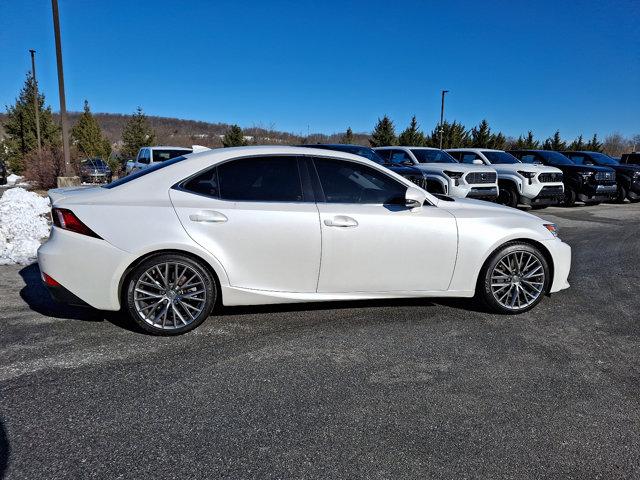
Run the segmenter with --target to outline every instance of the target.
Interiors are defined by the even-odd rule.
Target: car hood
[[[560,169],[564,169],[575,172],[610,172],[608,173],[615,171],[609,167],[586,165],[578,165],[574,164],[572,165],[562,165]]]
[[[444,208],[457,218],[467,218],[471,217],[480,218],[488,218],[510,216],[520,218],[526,221],[534,221],[538,223],[542,220],[539,217],[517,209],[486,201],[463,198],[456,198],[451,201],[439,199],[438,208]]]
[[[421,176],[423,175],[423,171],[417,167],[405,166],[394,164],[384,164],[385,167],[388,168],[398,174],[403,176],[410,175]]]
[[[619,164],[621,165],[617,165],[610,167],[613,168],[616,172],[620,173],[623,173],[632,174],[636,172],[640,171],[640,165],[626,164]]]
[[[510,173],[514,173],[518,171],[530,172],[537,173],[562,173],[560,169],[554,167],[536,164],[516,163],[518,164],[491,164],[491,168],[495,169],[497,172]]]
[[[472,172],[478,172],[493,173],[496,171],[493,167],[480,165],[471,165],[459,163],[419,163],[414,166],[426,172],[435,172],[440,173],[444,171],[452,171],[465,173]]]

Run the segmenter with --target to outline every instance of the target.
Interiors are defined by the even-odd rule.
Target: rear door
[[[171,189],[170,195],[178,216],[189,235],[223,264],[232,286],[251,289],[290,292],[315,292],[320,268],[321,236],[318,211],[312,195],[303,192],[299,170],[299,162],[297,156],[255,156],[227,161],[200,173]]]
[[[383,172],[367,165],[345,160],[316,158],[314,162],[321,189],[319,208],[322,233],[322,257],[318,287],[320,293],[388,292],[401,291],[443,291],[448,288],[453,271],[457,252],[457,229],[454,217],[446,210],[429,205],[416,209],[408,209],[403,205],[407,186]]]

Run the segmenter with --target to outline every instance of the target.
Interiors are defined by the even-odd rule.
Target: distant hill
[[[160,144],[180,146],[189,146],[196,144],[211,147],[222,147],[221,138],[231,126],[225,123],[214,123],[165,117],[149,116],[149,123],[156,133],[156,144]],[[318,134],[311,134],[307,137],[263,127],[252,127],[242,129],[250,144],[276,144],[289,145],[339,142],[343,133],[330,135]],[[120,146],[122,129],[129,115],[104,113],[93,113],[99,123],[103,132],[111,142],[116,152]],[[368,145],[368,134],[354,134],[356,142],[363,145]],[[69,112],[70,125],[75,124],[81,114],[80,112]],[[6,117],[5,113],[0,113],[0,139],[5,135],[2,126]],[[58,115],[54,113],[54,117],[58,122]]]

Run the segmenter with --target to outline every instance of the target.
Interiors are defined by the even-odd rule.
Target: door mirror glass
[[[417,188],[413,187],[408,187],[405,194],[405,203],[406,207],[411,208],[422,207],[426,199],[426,196],[423,191]]]

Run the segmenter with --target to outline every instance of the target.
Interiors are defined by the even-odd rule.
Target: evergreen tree
[[[463,125],[456,121],[449,123],[448,121],[444,121],[442,126],[443,132],[443,142],[442,147],[443,149],[452,148],[461,148],[470,146],[470,138],[469,133]],[[438,124],[426,138],[425,141],[425,146],[438,148],[440,144],[440,125]]]
[[[88,101],[84,101],[84,111],[80,118],[71,131],[71,137],[81,154],[86,157],[97,157],[107,160],[111,153],[111,147],[110,143],[103,135],[98,123],[91,113]]]
[[[594,134],[592,138],[585,146],[585,150],[596,152],[602,152],[603,147],[602,143],[598,141],[597,134]]]
[[[405,146],[424,146],[425,142],[425,137],[423,133],[419,130],[419,126],[416,119],[415,114],[411,120],[410,125],[402,132],[398,138],[398,145]]]
[[[243,130],[237,125],[232,125],[229,129],[225,134],[222,140],[223,146],[227,147],[246,146],[248,144],[244,138]]]
[[[585,149],[586,145],[584,141],[583,142],[583,137],[581,133],[568,147],[568,150],[580,151]]]
[[[16,173],[22,173],[25,167],[24,158],[27,153],[37,148],[37,139],[34,102],[36,83],[30,73],[29,73],[14,105],[6,107],[7,115],[3,126],[6,136],[0,155],[0,159],[5,160],[9,168]],[[38,107],[41,138],[43,148],[52,145],[60,144],[59,129],[53,120],[51,107],[45,107],[45,96],[39,91],[37,102]]]
[[[140,148],[144,146],[149,146],[153,144],[155,140],[155,133],[149,125],[148,120],[141,107],[138,107],[135,113],[128,119],[123,128],[122,136],[123,146],[121,150],[122,155],[126,158],[132,158],[136,156]]]
[[[345,135],[342,136],[341,141],[342,144],[353,144],[354,142],[354,136],[351,127],[348,127],[346,131]]]
[[[559,151],[566,150],[566,142],[562,141],[560,134],[558,129],[551,138],[546,139],[543,145],[543,150],[550,150]]]
[[[379,119],[369,140],[372,147],[376,147],[396,145],[397,144],[397,140],[393,123],[386,114],[382,119]]]
[[[507,140],[505,136],[500,132],[497,134],[492,134],[489,143],[489,148],[501,150],[504,150],[506,146],[507,142]]]
[[[541,143],[535,139],[533,135],[532,131],[528,131],[528,133],[526,137],[519,136],[515,144],[514,143],[514,148],[519,149],[539,149]]]
[[[471,133],[471,142],[473,147],[482,148],[490,148],[492,137],[491,130],[487,121],[488,120],[483,119],[480,124],[476,127],[472,128]]]

